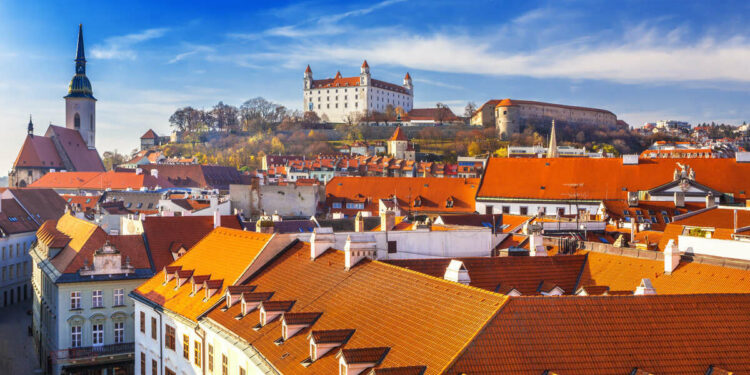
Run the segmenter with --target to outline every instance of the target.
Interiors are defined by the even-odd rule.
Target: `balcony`
[[[74,360],[104,356],[125,355],[134,353],[134,343],[121,343],[119,344],[115,344],[74,348],[59,350],[51,354],[53,361],[63,361]]]

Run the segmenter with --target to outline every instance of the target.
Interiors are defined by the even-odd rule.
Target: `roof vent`
[[[649,278],[646,278],[642,279],[640,284],[636,289],[634,293],[634,295],[657,295],[656,291],[651,282]]]
[[[332,227],[317,227],[319,228],[314,228],[314,230],[310,240],[311,256],[311,260],[314,260],[324,252],[335,245],[335,236]]]
[[[471,281],[468,270],[462,261],[453,259],[455,260],[451,260],[444,274],[444,279],[447,280],[464,284],[465,285],[469,285]]]
[[[623,165],[638,165],[639,163],[639,155],[637,154],[627,154],[622,156]]]
[[[354,239],[350,234],[347,238],[344,250],[345,256],[345,266],[347,270],[351,269],[355,265],[364,258],[375,259],[377,251],[374,235],[364,234],[362,235],[355,235]]]

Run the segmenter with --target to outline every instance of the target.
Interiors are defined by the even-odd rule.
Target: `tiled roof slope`
[[[124,172],[106,171],[108,172],[52,172],[46,174],[29,186],[37,188],[77,189],[100,190],[112,189],[115,190],[125,190],[129,188],[135,190],[145,187],[151,190],[158,188],[166,188],[175,187],[165,178],[160,176],[156,177],[146,174],[139,174]]]
[[[724,193],[733,193],[736,199],[745,199],[750,191],[750,163],[738,163],[733,159],[640,159],[638,165],[623,165],[622,158],[490,158],[477,198],[498,198],[561,199],[575,199],[576,192],[570,184],[582,184],[577,190],[578,199],[627,199],[626,191],[648,190],[673,181],[673,175],[678,163],[686,164],[695,171],[696,182]]]
[[[55,136],[67,156],[72,164],[75,171],[93,171],[104,172],[105,170],[103,163],[96,149],[89,149],[86,143],[83,139],[80,133],[76,130],[58,126],[50,125],[45,135],[47,137]]]
[[[156,271],[160,270],[174,261],[171,249],[174,245],[181,245],[187,249],[191,248],[214,229],[213,216],[185,216],[181,217],[157,216],[147,216],[143,222],[144,235],[152,255]],[[242,229],[238,217],[231,215],[221,216],[221,226],[236,229]]]
[[[171,266],[180,266],[182,270],[193,270],[193,275],[210,275],[210,280],[223,280],[222,289],[208,300],[204,300],[204,293],[199,293],[191,297],[191,286],[189,281],[175,291],[175,280],[165,285],[164,269],[132,292],[158,305],[196,322],[197,317],[223,297],[224,289],[227,285],[233,285],[260,252],[270,239],[272,235],[219,227],[215,229],[196,244],[191,250],[171,264]]]
[[[244,176],[234,167],[210,165],[188,164],[153,164],[141,166],[145,174],[150,174],[150,171],[154,169],[158,170],[158,175],[164,178],[177,187],[185,187],[206,188],[228,190],[230,184],[249,184],[249,180]]]
[[[636,368],[655,374],[704,375],[711,364],[738,374],[750,373],[750,295],[729,294],[723,295],[624,296],[594,297],[525,297],[511,298],[497,315],[471,344],[446,374],[543,374],[545,370],[559,374],[596,375],[615,375],[629,374]]]
[[[151,129],[149,129],[145,134],[141,136],[141,139],[154,139],[158,137],[156,133]]]
[[[38,225],[26,212],[18,203],[15,199],[2,199],[0,203],[0,230],[2,230],[3,235],[8,235],[16,233],[33,232],[38,229]]]
[[[312,331],[350,329],[355,331],[343,349],[389,347],[389,351],[378,368],[388,368],[406,366],[427,366],[425,374],[440,374],[504,303],[506,297],[479,289],[450,282],[376,261],[363,260],[349,271],[345,270],[343,252],[329,249],[314,261],[310,261],[310,248],[308,243],[297,243],[246,283],[257,286],[256,291],[274,292],[272,300],[296,300],[291,312],[321,312],[321,316],[312,326],[304,329],[278,346],[273,342],[281,336],[280,318],[256,331],[251,328],[259,322],[259,312],[255,310],[239,320],[235,320],[240,308],[239,302],[225,312],[215,307],[206,317],[230,330],[251,344],[282,374],[334,374],[338,372],[337,349],[326,354],[306,368],[299,364],[309,356],[309,342],[307,337]]]
[[[369,202],[365,203],[365,209],[377,214],[379,200],[389,198],[395,194],[398,199],[399,205],[404,212],[408,210],[424,212],[447,212],[470,213],[475,211],[475,195],[479,186],[479,179],[473,178],[404,177],[344,177],[338,176],[331,179],[326,186],[326,196],[329,204],[337,199],[343,199],[360,202],[369,198]],[[422,205],[414,208],[414,202],[417,197],[421,198]],[[453,198],[453,207],[446,207],[446,203],[449,198]]]
[[[681,262],[671,275],[664,275],[664,261],[644,259],[594,252],[588,252],[587,262],[584,268],[579,285],[584,286],[592,285],[609,286],[611,290],[620,291],[624,290],[634,291],[643,278],[649,278],[657,294],[714,293],[750,293],[750,271],[693,262]]]
[[[678,237],[685,231],[686,227],[693,227],[714,228],[711,238],[728,240],[733,238],[735,232],[734,215],[735,209],[719,207],[692,215],[680,220],[667,224],[664,230],[664,234],[661,238],[658,245],[660,250],[664,250],[670,239],[678,243]],[[745,228],[750,226],[750,210],[741,208],[736,209],[737,224],[735,228]],[[747,234],[747,230],[742,230],[740,234]]]
[[[550,106],[567,109],[583,110],[599,112],[615,115],[610,111],[607,110],[589,107],[582,107],[566,105],[535,101],[523,100],[518,100],[506,98],[507,99],[500,100],[496,106],[497,107],[504,107],[518,105],[531,105]]]
[[[404,132],[400,126],[398,127],[397,127],[393,134],[389,139],[389,141],[408,141],[408,140]]]
[[[566,294],[573,294],[577,287],[577,282],[586,260],[586,255],[571,255],[565,256],[530,257],[494,257],[490,258],[482,257],[453,258],[462,262],[468,271],[471,280],[470,285],[494,292],[498,290],[498,286],[513,287],[524,295],[539,295],[538,288],[544,282],[551,282],[562,288]],[[427,259],[389,260],[384,262],[440,278],[444,277],[445,271],[452,259],[448,258]]]
[[[54,190],[50,189],[13,188],[9,188],[9,190],[20,204],[29,212],[36,222],[40,224],[47,220],[53,220],[58,218],[65,212],[66,202]]]
[[[65,167],[51,139],[43,136],[39,136],[27,135],[23,145],[13,165],[14,168],[23,167],[32,167],[53,168],[57,169]]]

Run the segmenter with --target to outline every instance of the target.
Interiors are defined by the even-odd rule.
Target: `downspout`
[[[164,367],[163,362],[163,336],[164,338],[163,331],[163,327],[162,314],[154,307],[151,308],[156,312],[159,317],[159,338],[157,342],[159,343],[159,352],[160,350],[159,359],[159,369],[157,373],[161,371]]]

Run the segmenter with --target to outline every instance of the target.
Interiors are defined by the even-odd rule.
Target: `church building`
[[[85,171],[104,172],[104,166],[95,146],[96,121],[95,112],[96,100],[93,95],[92,85],[86,75],[86,65],[82,29],[79,24],[78,42],[75,63],[75,76],[71,79],[68,89],[68,94],[64,97],[66,105],[66,126],[62,127],[50,124],[44,135],[35,135],[31,117],[27,127],[27,136],[9,174],[9,187],[26,187],[49,172],[60,171]]]

